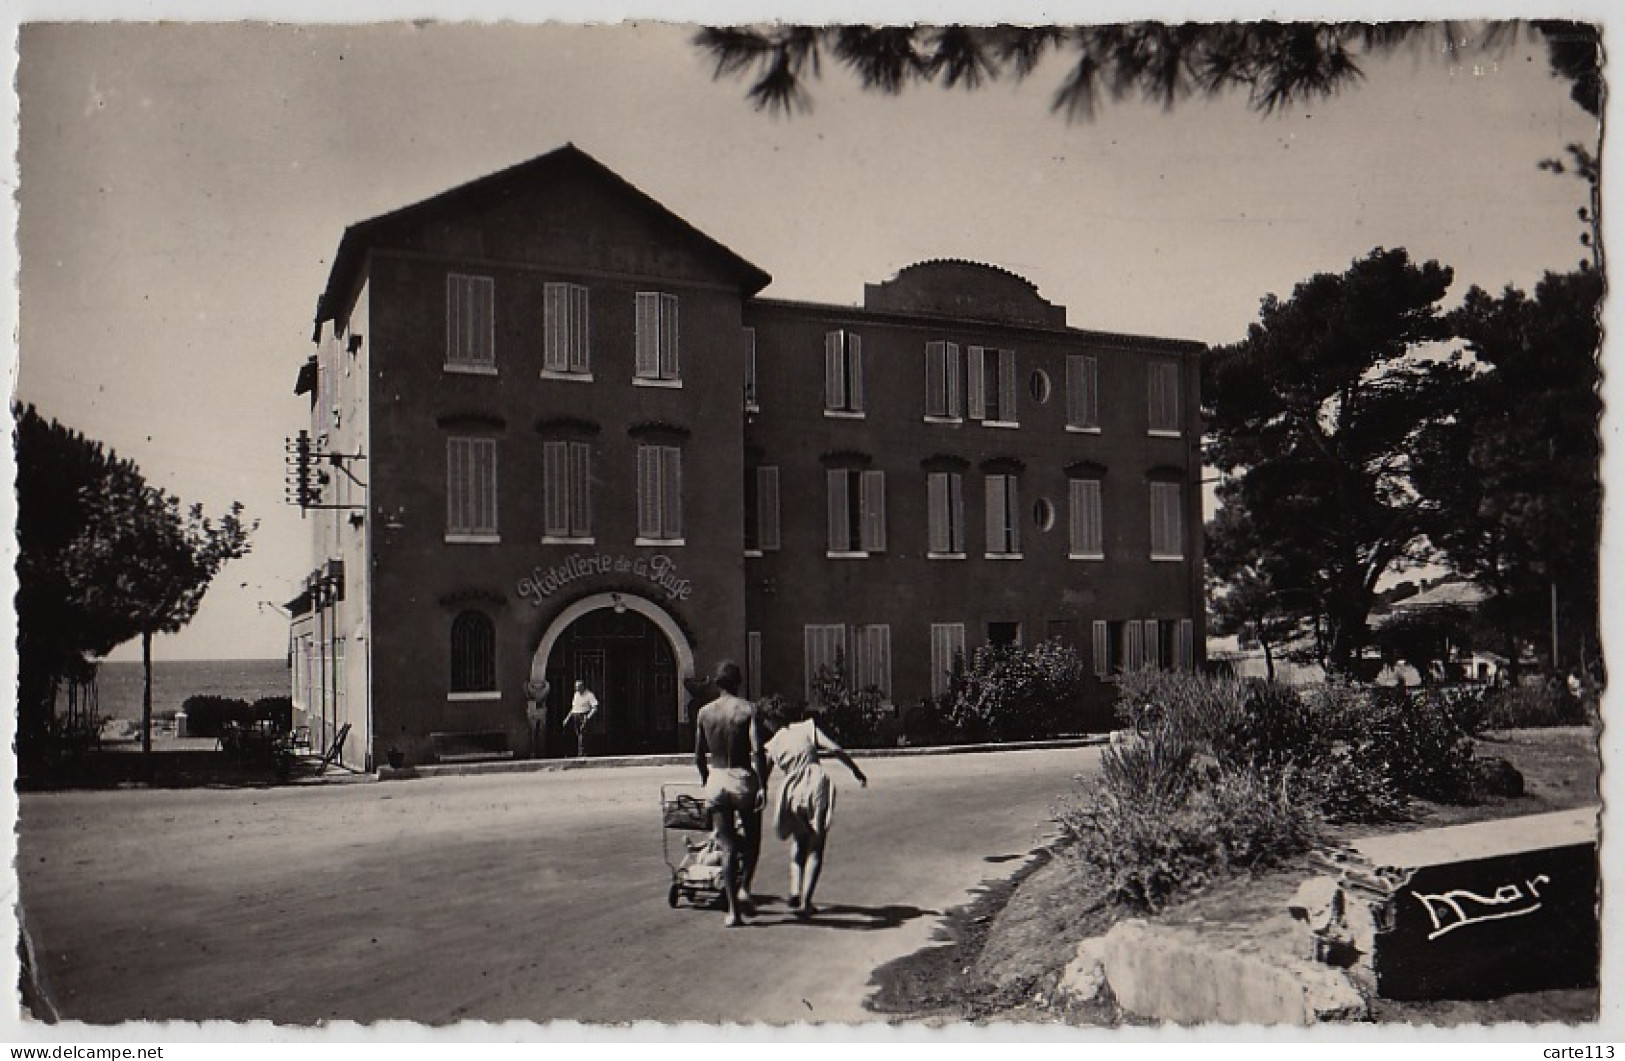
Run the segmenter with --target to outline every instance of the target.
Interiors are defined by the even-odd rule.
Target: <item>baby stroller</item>
[[[663,856],[672,874],[668,897],[669,906],[676,908],[685,897],[693,905],[726,903],[724,852],[711,834],[700,784],[667,784],[661,786]],[[681,833],[681,854],[677,861],[673,859],[672,833]],[[734,887],[742,883],[742,864]]]

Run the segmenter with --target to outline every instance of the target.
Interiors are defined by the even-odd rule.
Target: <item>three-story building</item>
[[[815,669],[839,664],[857,687],[875,686],[899,709],[942,691],[955,654],[988,642],[1062,638],[1088,660],[1101,702],[1125,665],[1197,666],[1203,644],[1197,343],[1078,330],[1026,280],[995,267],[963,261],[924,262],[865,290],[861,308],[760,299],[770,277],[570,145],[345,231],[316,317],[316,353],[301,370],[324,506],[311,509],[315,555],[293,618],[295,706],[321,739],[350,724],[349,760],[425,762],[461,756],[575,753],[560,724],[575,680],[585,680],[604,705],[588,731],[593,753],[677,751],[693,739],[684,679],[730,656],[744,665],[752,694],[810,700]],[[539,695],[549,717],[536,743],[527,724],[527,699]]]

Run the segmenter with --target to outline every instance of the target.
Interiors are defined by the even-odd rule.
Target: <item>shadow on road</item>
[[[832,929],[870,931],[896,928],[907,922],[923,916],[940,916],[940,912],[907,905],[889,905],[869,907],[846,904],[820,905],[814,915],[808,918],[797,918],[785,907],[762,909],[762,905],[776,897],[760,896],[757,911],[748,921],[753,926],[765,927],[792,926]]]

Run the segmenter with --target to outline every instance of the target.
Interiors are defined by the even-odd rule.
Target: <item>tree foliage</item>
[[[1599,309],[1604,281],[1594,269],[1546,275],[1532,297],[1509,287],[1498,298],[1474,287],[1450,318],[1451,330],[1464,340],[1479,370],[1465,391],[1456,418],[1431,425],[1420,438],[1414,455],[1415,477],[1434,509],[1428,535],[1455,569],[1477,581],[1490,595],[1481,608],[1490,627],[1502,633],[1500,650],[1515,662],[1523,645],[1549,645],[1551,596],[1556,590],[1562,644],[1554,670],[1594,668],[1599,628],[1599,539],[1601,526]]]
[[[1434,262],[1415,265],[1403,249],[1378,249],[1341,274],[1320,274],[1298,284],[1289,300],[1266,296],[1258,320],[1240,343],[1211,349],[1203,364],[1203,399],[1209,431],[1206,459],[1227,475],[1224,501],[1240,505],[1231,533],[1268,543],[1260,571],[1285,606],[1322,624],[1323,663],[1330,669],[1347,673],[1367,638],[1366,622],[1379,580],[1399,563],[1422,559],[1428,507],[1411,482],[1411,453],[1422,433],[1452,416],[1467,373],[1456,357],[1416,356],[1449,334],[1439,304],[1453,279],[1451,270]],[[1221,540],[1220,555],[1236,547]]]
[[[1050,107],[1070,119],[1092,117],[1103,99],[1143,98],[1170,107],[1186,98],[1244,91],[1252,108],[1265,113],[1328,96],[1363,79],[1363,61],[1411,42],[1452,57],[1468,38],[1493,49],[1526,28],[1547,40],[1552,73],[1571,82],[1574,99],[1594,114],[1601,112],[1601,38],[1597,26],[1573,22],[1489,23],[1467,31],[1447,23],[1253,22],[1163,24],[1154,22],[1040,27],[996,26],[788,26],[705,28],[694,42],[715,61],[715,77],[749,78],[747,98],[760,110],[783,114],[811,109],[810,82],[821,77],[826,57],[856,76],[865,89],[894,94],[917,82],[975,90],[1005,74],[1023,80],[1054,54],[1070,64]]]
[[[32,406],[15,410],[18,471],[18,611],[21,682],[19,740],[35,749],[52,724],[56,689],[62,677],[122,643],[140,636],[146,668],[142,744],[150,750],[151,692],[150,643],[154,634],[176,632],[193,618],[212,579],[226,562],[248,553],[250,527],[236,502],[218,522],[207,517],[199,504],[184,509],[178,499],[147,483],[133,462],[120,459],[80,433],[41,418]]]

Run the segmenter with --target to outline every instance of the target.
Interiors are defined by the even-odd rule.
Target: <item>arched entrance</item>
[[[550,625],[539,644],[531,665],[532,681],[543,677],[549,684],[547,754],[553,757],[576,755],[574,730],[564,730],[562,721],[568,713],[575,681],[584,680],[600,701],[600,710],[586,731],[588,755],[644,754],[679,751],[680,675],[693,672],[693,651],[673,619],[655,604],[628,594],[603,594],[573,603]]]

